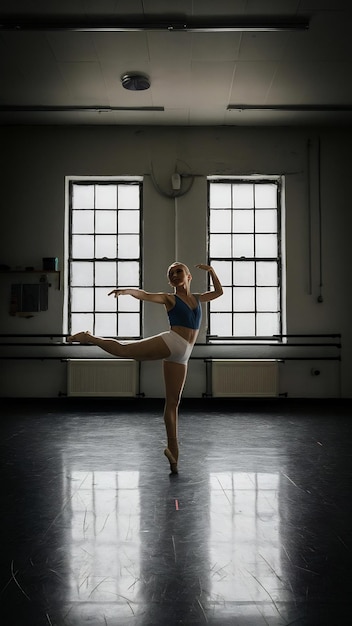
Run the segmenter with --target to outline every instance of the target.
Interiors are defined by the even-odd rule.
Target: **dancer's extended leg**
[[[164,370],[165,392],[166,396],[165,398],[164,419],[166,430],[168,444],[165,453],[170,463],[171,473],[177,473],[177,465],[179,452],[178,445],[178,408],[186,377],[187,371],[187,365],[182,364],[169,361],[164,361],[163,366]]]
[[[107,352],[115,356],[123,358],[130,358],[136,360],[159,360],[170,356],[170,350],[164,341],[160,336],[155,336],[145,339],[124,343],[122,343],[114,339],[108,339],[94,336],[87,332],[80,332],[68,338],[69,342],[77,342],[85,344],[89,343],[98,346]]]

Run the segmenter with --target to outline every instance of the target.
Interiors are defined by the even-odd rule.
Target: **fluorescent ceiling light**
[[[339,104],[321,104],[299,105],[292,104],[280,105],[259,105],[237,104],[231,104],[227,106],[227,110],[240,112],[247,111],[255,111],[296,112],[335,112],[352,111],[352,104],[341,105]]]
[[[90,106],[63,106],[55,105],[51,106],[41,105],[0,105],[0,113],[7,112],[86,112],[92,112],[107,113],[117,111],[135,111],[144,112],[164,111],[164,107],[152,106],[140,106],[136,107],[122,106],[106,106],[102,105]]]
[[[40,17],[30,18],[26,16],[0,16],[0,31],[77,31],[100,32],[158,31],[181,32],[207,32],[284,31],[300,31],[309,29],[309,17],[265,16],[258,16],[246,17],[240,16],[218,17],[214,16],[206,17],[164,17],[166,16],[140,19],[127,18],[121,19],[96,16],[91,18],[73,17]]]

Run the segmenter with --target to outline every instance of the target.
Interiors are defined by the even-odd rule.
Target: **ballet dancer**
[[[199,264],[194,267],[208,272],[212,281],[212,289],[203,293],[195,294],[191,293],[191,284],[192,276],[189,269],[184,263],[174,262],[168,267],[167,274],[168,282],[173,289],[173,293],[158,292],[154,293],[141,289],[129,288],[115,289],[107,295],[117,297],[129,295],[137,299],[164,305],[169,319],[170,329],[157,335],[144,339],[123,343],[115,339],[94,336],[89,331],[77,333],[67,338],[69,342],[89,343],[98,346],[115,357],[130,358],[138,361],[153,360],[163,360],[163,368],[165,391],[164,420],[167,438],[167,446],[164,451],[170,465],[171,474],[178,474],[178,459],[179,455],[178,436],[178,409],[187,374],[187,365],[201,325],[202,313],[201,303],[208,302],[217,298],[222,295],[223,291],[220,281],[212,267],[205,264]]]

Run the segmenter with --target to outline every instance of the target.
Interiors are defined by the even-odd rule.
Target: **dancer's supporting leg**
[[[122,343],[114,339],[107,338],[103,338],[92,335],[88,332],[80,332],[68,338],[68,342],[77,342],[85,344],[91,344],[96,345],[114,356],[128,359],[141,360],[159,360],[170,356],[170,351],[163,339],[159,336],[155,336],[145,339],[124,343]]]
[[[169,361],[164,361],[163,364],[165,388],[165,398],[164,419],[166,430],[168,445],[165,450],[165,454],[169,460],[172,473],[177,473],[177,466],[179,450],[178,449],[178,409],[187,373],[187,365]]]

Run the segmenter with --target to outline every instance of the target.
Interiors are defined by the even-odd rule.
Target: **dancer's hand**
[[[91,334],[88,330],[84,332],[80,332],[68,337],[67,340],[69,342],[76,342],[85,344],[90,342]]]
[[[113,294],[116,299],[119,296],[124,294],[125,292],[125,290],[119,289],[115,289],[108,293],[108,297],[109,296]]]
[[[213,270],[212,269],[212,267],[210,265],[202,264],[198,264],[194,267],[198,267],[196,268],[201,269],[207,271]]]

